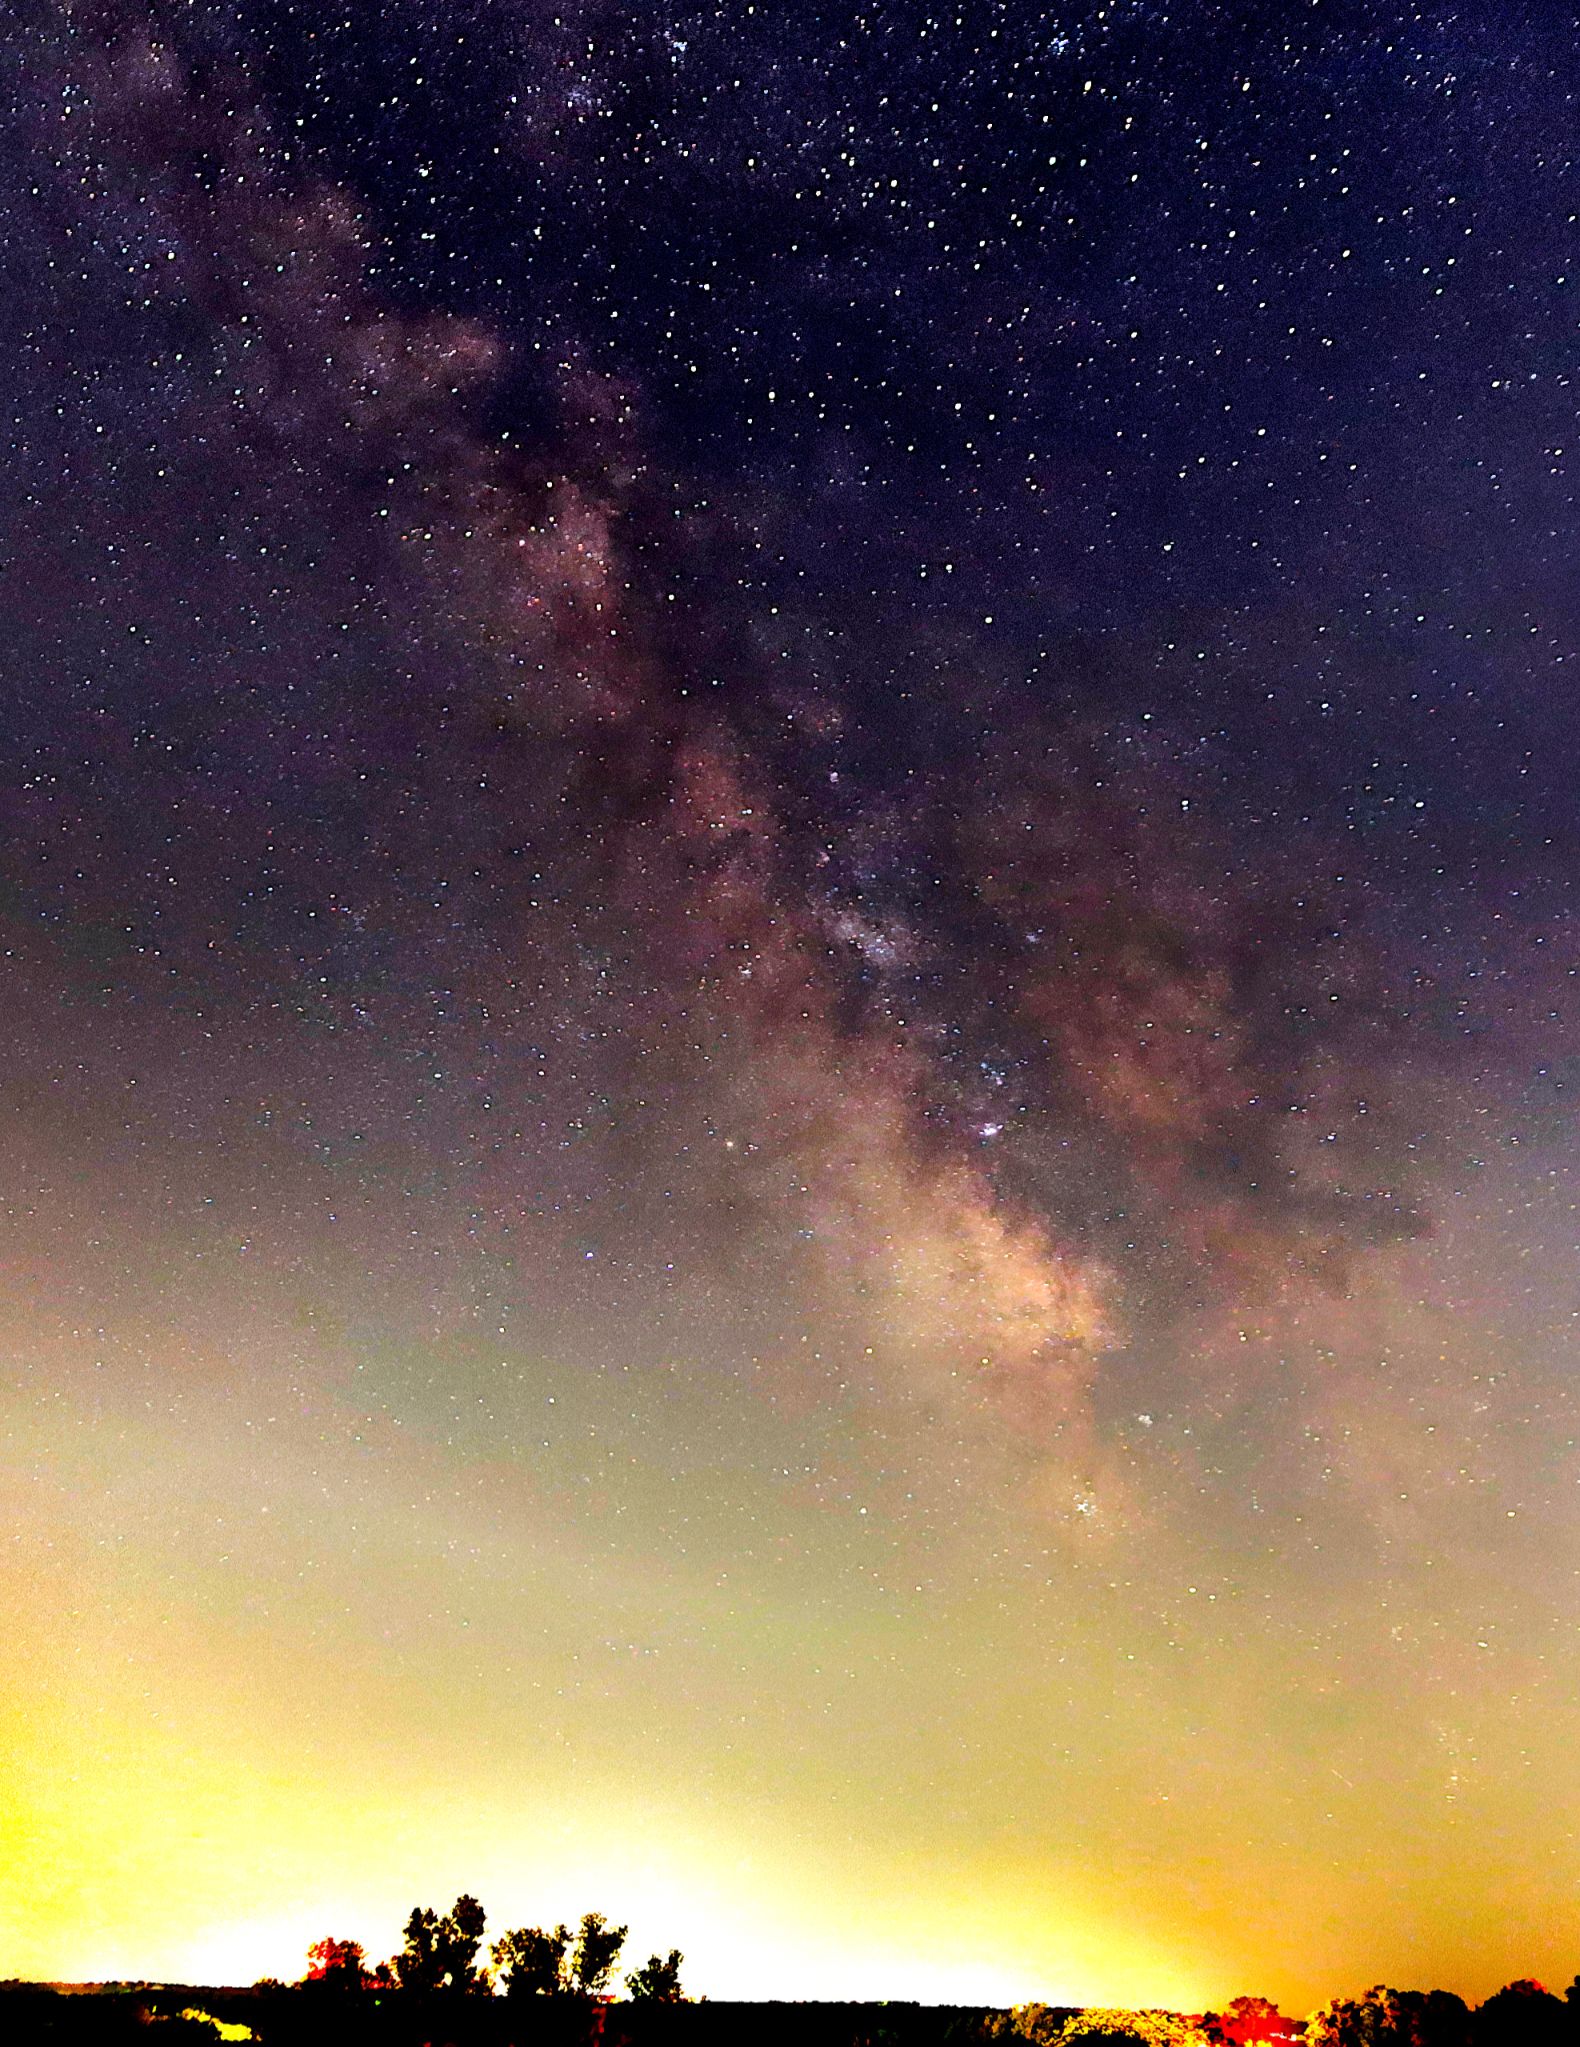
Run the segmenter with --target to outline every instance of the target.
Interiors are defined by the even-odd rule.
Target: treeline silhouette
[[[508,1998],[535,1997],[595,2004],[609,1997],[628,1928],[612,1926],[602,1913],[586,1912],[574,1934],[562,1923],[550,1931],[534,1927],[509,1930],[491,1944],[486,1962],[479,1958],[486,1926],[485,1910],[475,1897],[464,1893],[443,1917],[428,1907],[414,1907],[404,1927],[404,1947],[388,1960],[369,1967],[360,1942],[327,1936],[309,1946],[307,1972],[296,1987],[343,1993],[388,1992],[428,1996],[441,1993],[472,1996],[500,1993]],[[681,2003],[680,1969],[684,1958],[677,1948],[626,1972],[625,1999],[635,2002]],[[277,1991],[285,1986],[266,1978],[257,1988]]]
[[[1193,2013],[1027,2004],[1013,2010],[886,2004],[691,2001],[681,1989],[681,1953],[655,1954],[616,1980],[628,1929],[589,1911],[576,1926],[511,1928],[485,1946],[486,1916],[477,1899],[464,1894],[447,1913],[414,1907],[395,1955],[371,1965],[355,1940],[327,1936],[310,1945],[305,1973],[294,1984],[266,1978],[249,1988],[138,1984],[79,1986],[0,1984],[0,2040],[66,2047],[196,2047],[252,2042],[259,2047],[673,2047],[937,2047],[1346,2047],[1580,2047],[1580,1976],[1560,1998],[1529,1978],[1511,1983],[1475,2007],[1448,1991],[1403,1991],[1379,1985],[1359,1996],[1337,1997],[1302,2019],[1286,2016],[1264,1997],[1239,1996],[1221,2012]]]
[[[1038,2005],[1023,2006],[993,2022],[989,2029],[1005,2046],[1022,2041],[1034,2047],[1216,2047],[1280,2047],[1295,2041],[1306,2047],[1580,2047],[1580,1980],[1578,1976],[1561,1999],[1533,1979],[1515,1980],[1474,2008],[1452,1992],[1399,1990],[1379,1985],[1357,1996],[1335,1998],[1302,2019],[1287,2017],[1264,1997],[1238,1996],[1221,2013],[1185,2014],[1162,2011],[1079,2010]]]

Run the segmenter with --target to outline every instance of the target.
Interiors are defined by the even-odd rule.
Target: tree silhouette
[[[600,1997],[606,1993],[628,1930],[627,1926],[611,1927],[601,1913],[589,1912],[583,1916],[576,1937],[570,1968],[571,1987],[582,1997]]]
[[[1530,1978],[1511,1982],[1485,2001],[1473,2015],[1470,2035],[1475,2047],[1550,2047],[1575,2037],[1575,2008],[1545,1990],[1544,1986]]]
[[[430,1908],[414,1907],[404,1930],[404,1948],[392,1963],[396,1983],[404,1990],[432,1993],[443,1988],[465,1993],[488,1987],[475,1961],[486,1921],[485,1911],[475,1898],[464,1893],[443,1918]]]
[[[392,1965],[398,1986],[405,1991],[426,1992],[438,1989],[442,1982],[442,1968],[438,1956],[438,1915],[430,1908],[414,1907],[404,1929],[404,1948],[393,1960]]]
[[[570,1990],[568,1955],[572,1935],[562,1924],[551,1933],[534,1927],[508,1931],[492,1945],[491,1956],[507,1996],[555,1996]]]
[[[308,1971],[301,1981],[305,1984],[319,1984],[335,1988],[359,1989],[367,1982],[364,1949],[357,1941],[325,1938],[312,1944],[307,1951]]]
[[[457,1990],[472,1991],[487,1988],[486,1977],[476,1964],[486,1922],[484,1909],[475,1897],[463,1893],[442,1925],[442,1952],[449,1986]]]
[[[631,2001],[671,2003],[685,2001],[678,1977],[683,1958],[679,1949],[672,1949],[666,1958],[654,1953],[643,1966],[628,1973],[626,1980],[626,1995]]]
[[[1306,2047],[1467,2047],[1472,2037],[1470,2013],[1462,2000],[1448,1991],[1414,1992],[1376,1986],[1359,1999],[1335,1999],[1312,2015],[1307,2024]]]
[[[1295,2022],[1285,2018],[1269,2000],[1256,1996],[1241,1996],[1234,1998],[1224,2012],[1210,2017],[1203,2023],[1210,2036],[1225,2047],[1262,2047],[1262,2043],[1276,2043],[1295,2040],[1298,2036]]]

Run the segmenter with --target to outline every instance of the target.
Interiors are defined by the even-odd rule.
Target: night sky
[[[1461,1991],[1580,1968],[1580,1420],[1576,1399],[1580,580],[1575,576],[1580,20],[1558,5],[727,5],[712,11],[557,0],[20,0],[0,32],[0,441],[0,1485],[0,1976],[290,1977],[326,1932],[390,1952],[409,1907],[476,1891],[492,1929],[606,1910],[709,1994],[1205,2004],[1257,1990],[1298,2008],[1382,1978]]]

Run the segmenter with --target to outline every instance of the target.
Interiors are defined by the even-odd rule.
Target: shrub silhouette
[[[1071,2009],[1032,2004],[1017,2008],[1010,2017],[1013,2032],[1038,2047],[1065,2047],[1065,2042],[1081,2047],[1211,2047],[1210,2036],[1192,2018],[1172,2012],[1110,2008]]]

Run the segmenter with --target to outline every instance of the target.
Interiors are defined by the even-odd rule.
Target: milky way
[[[1580,193],[1565,139],[1577,59],[1555,21],[1409,23],[1373,7],[1171,20],[1152,8],[665,13],[586,6],[29,6],[6,33],[9,452],[5,545],[6,1338],[20,1658],[17,1898],[0,1901],[19,1970],[283,1969],[328,1914],[373,1944],[390,1901],[483,1873],[561,1917],[572,1877],[700,1955],[717,1984],[797,1991],[773,1918],[806,1914],[816,1984],[916,1994],[1208,1997],[1433,1970],[1463,1990],[1559,1961],[1573,1926],[1574,1497],[1571,886],[1575,857],[1569,260]],[[803,1900],[846,1882],[892,1890],[850,1951]],[[537,1827],[505,1797],[518,1749],[554,1755]],[[325,1848],[305,1786],[322,1771],[366,1865]],[[142,1793],[170,1742],[197,1774],[167,1806]],[[113,1848],[91,1879],[67,1838],[99,1811]],[[437,1712],[493,1789],[416,1736]],[[720,1902],[737,1868],[760,1923],[746,1936]],[[80,1794],[52,1790],[66,1751],[96,1756]],[[215,1893],[231,1829],[260,1845]],[[250,1702],[227,1672],[279,1661]]]

